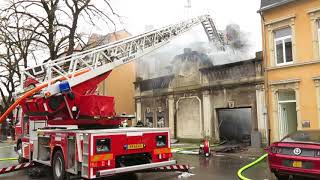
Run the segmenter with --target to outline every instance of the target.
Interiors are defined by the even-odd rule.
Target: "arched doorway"
[[[201,119],[201,102],[199,98],[197,97],[182,97],[184,98],[180,98],[177,102],[177,137],[179,138],[194,139],[198,139],[202,138],[202,133],[201,128],[202,130]]]

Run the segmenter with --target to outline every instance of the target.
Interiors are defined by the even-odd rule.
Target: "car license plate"
[[[140,149],[144,148],[144,144],[129,144],[128,147],[129,150],[136,149]]]
[[[302,162],[300,161],[293,161],[293,162],[292,166],[297,168],[301,168],[302,166]]]

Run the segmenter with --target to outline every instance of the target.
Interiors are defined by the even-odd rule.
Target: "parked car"
[[[270,169],[275,175],[279,179],[289,179],[289,175],[297,176],[295,175],[302,176],[320,178],[320,130],[309,130],[307,131],[298,131],[291,134],[287,136],[278,142],[273,143],[266,149],[268,153],[268,160]]]

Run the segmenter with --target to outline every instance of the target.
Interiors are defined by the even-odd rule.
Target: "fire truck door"
[[[36,120],[38,121],[29,121],[29,133],[30,141],[38,140],[37,139],[37,129],[43,128],[46,127],[46,121],[40,121]]]
[[[23,135],[23,124],[22,109],[19,107],[17,107],[14,112],[14,118],[15,134],[15,138],[18,139]]]

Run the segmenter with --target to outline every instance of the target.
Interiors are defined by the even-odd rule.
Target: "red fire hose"
[[[35,93],[48,86],[48,83],[43,83],[45,84],[42,84],[31,90],[27,92],[20,97],[7,109],[3,115],[1,115],[0,119],[0,123],[2,123],[9,114],[13,111],[15,107],[19,105],[23,100],[31,96]]]

